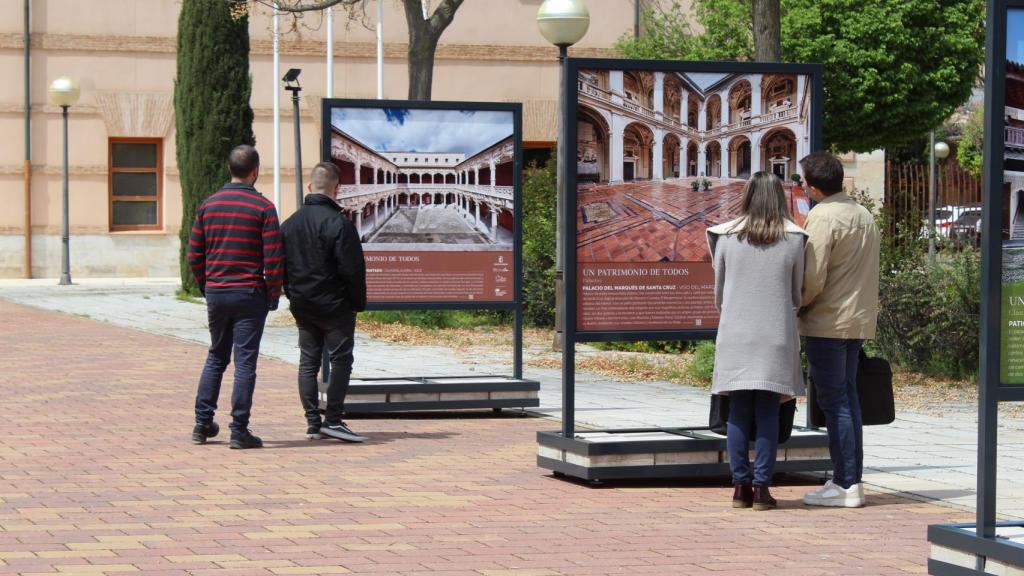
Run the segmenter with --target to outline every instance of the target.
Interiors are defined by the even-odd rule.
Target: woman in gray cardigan
[[[806,233],[790,219],[781,180],[771,173],[757,172],[747,183],[743,194],[742,215],[736,220],[707,229],[716,281],[715,290],[716,305],[721,313],[717,337],[712,393],[730,395],[730,409],[727,425],[727,448],[734,486],[733,506],[767,510],[777,506],[769,491],[777,453],[780,402],[805,392],[800,364],[796,313],[801,300]],[[756,456],[752,470],[747,449],[751,440],[755,443]],[[756,427],[756,438],[750,437]]]

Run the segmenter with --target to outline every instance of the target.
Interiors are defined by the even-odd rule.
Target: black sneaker
[[[368,438],[357,434],[350,429],[343,421],[337,423],[325,423],[320,429],[321,434],[342,440],[347,442],[356,443],[365,442]]]
[[[262,448],[263,446],[262,440],[258,437],[254,435],[248,430],[244,430],[242,433],[232,432],[231,436],[230,447],[232,449],[239,449]]]
[[[195,444],[205,444],[209,438],[212,438],[217,436],[219,432],[219,426],[216,422],[212,422],[209,424],[201,424],[197,423],[194,428],[192,434],[192,442]]]
[[[323,436],[321,432],[321,423],[310,423],[307,428],[306,437],[309,440],[317,440],[322,438]]]

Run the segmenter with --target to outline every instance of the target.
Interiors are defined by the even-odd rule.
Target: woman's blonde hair
[[[784,238],[786,222],[791,219],[786,203],[782,182],[777,176],[769,172],[759,171],[752,176],[745,186],[742,200],[743,229],[738,231],[738,239],[754,245],[771,245]]]

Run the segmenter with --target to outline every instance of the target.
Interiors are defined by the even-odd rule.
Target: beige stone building
[[[63,74],[81,82],[81,99],[70,111],[70,205],[72,277],[105,276],[176,276],[178,272],[178,234],[181,223],[181,193],[175,158],[173,95],[177,19],[181,0],[31,0],[30,46],[31,156],[30,208],[27,215],[24,179],[24,65],[23,2],[10,0],[0,3],[0,70],[9,81],[0,86],[0,130],[6,136],[0,154],[0,277],[24,277],[27,252],[31,254],[31,274],[36,277],[58,277],[60,270],[62,132],[60,110],[47,102],[47,86]],[[536,29],[535,16],[542,0],[466,0],[441,40],[434,69],[433,99],[446,100],[521,102],[524,106],[524,141],[527,147],[551,147],[555,139],[558,77],[557,49],[547,44]],[[294,146],[289,96],[272,73],[271,15],[262,9],[250,18],[253,125],[264,166],[258,188],[269,198],[274,198],[272,104],[275,90],[281,90],[281,132],[280,213],[285,217],[294,211]],[[308,14],[292,32],[290,18],[282,19],[281,69],[302,68],[302,155],[307,171],[318,159],[320,134],[319,101],[326,93],[326,29],[319,14]],[[333,97],[372,98],[376,96],[375,32],[337,12],[335,16]],[[617,38],[633,29],[634,0],[590,0],[591,24],[588,33],[571,55],[613,57],[612,47]],[[407,90],[405,15],[397,1],[384,0],[384,97],[404,100]],[[846,160],[858,187],[881,191],[881,170],[852,156]],[[368,0],[369,20],[374,20],[375,0]],[[30,223],[31,243],[26,242],[26,223]]]

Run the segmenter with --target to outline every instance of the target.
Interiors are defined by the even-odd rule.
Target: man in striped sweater
[[[231,181],[207,199],[198,209],[189,242],[188,257],[195,280],[206,297],[211,343],[206,362],[199,381],[195,407],[196,423],[192,437],[194,443],[201,444],[218,434],[219,427],[214,420],[223,374],[234,350],[235,370],[232,398],[231,449],[262,448],[262,441],[248,430],[260,343],[268,311],[277,309],[283,283],[284,253],[275,206],[253,187],[259,175],[259,155],[253,146],[239,145],[232,150],[228,159]]]

